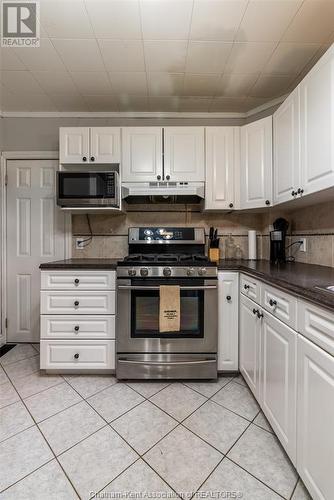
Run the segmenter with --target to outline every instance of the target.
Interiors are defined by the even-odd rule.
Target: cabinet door
[[[314,192],[334,186],[334,150],[333,146],[334,126],[334,46],[322,57],[318,63],[300,84],[301,106],[301,154],[302,176],[302,185],[305,194]]]
[[[297,418],[298,423],[297,438],[297,469],[300,475],[314,500],[333,500],[334,484],[333,464],[334,460],[334,433],[333,429],[334,415],[334,358],[330,355],[300,335],[298,341],[298,385]]]
[[[59,137],[60,159],[60,163],[68,164],[73,163],[88,163],[89,159],[89,134],[89,127],[67,127],[65,128],[60,128]]]
[[[274,174],[274,204],[278,204],[293,199],[292,192],[297,190],[301,185],[300,162],[300,149],[299,145],[300,137],[299,104],[299,88],[297,88],[284,102],[273,115],[273,128],[274,138],[273,142],[274,162],[273,166]]]
[[[240,297],[240,313],[239,317],[240,325],[239,331],[240,337],[240,352],[239,363],[240,371],[244,377],[249,387],[258,399],[259,394],[259,377],[260,349],[261,327],[261,321],[253,311],[256,310],[260,310],[258,305],[242,295]]]
[[[272,204],[272,117],[267,117],[262,119],[241,127],[241,148],[240,171],[240,205],[243,209],[264,207]]]
[[[121,160],[120,155],[120,128],[114,127],[92,127],[90,130],[91,143],[90,152],[90,161],[95,161],[95,163],[120,163]]]
[[[270,423],[294,465],[296,461],[296,402],[297,386],[296,373],[297,369],[296,364],[297,333],[293,330],[269,314],[264,312],[262,331],[262,343],[261,382],[262,393],[261,397],[263,410]]]
[[[130,127],[122,129],[122,182],[147,182],[161,180],[162,176],[162,129],[159,127]]]
[[[235,204],[235,194],[234,175],[235,171],[234,152],[234,137],[237,127],[207,127],[205,131],[206,139],[205,138],[206,150],[206,173],[205,196],[205,209],[209,209],[216,210],[232,208]]]
[[[200,181],[204,182],[205,178],[204,137],[204,127],[168,127],[164,129],[164,168],[165,180],[169,180],[178,182]]]
[[[225,371],[233,371],[238,370],[238,314],[239,306],[238,273],[227,273],[223,272],[218,274],[218,361],[218,370]]]

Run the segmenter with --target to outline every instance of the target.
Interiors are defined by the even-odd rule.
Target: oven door
[[[57,174],[57,203],[61,206],[102,206],[100,205],[116,206],[119,204],[118,197],[118,173],[114,171],[94,172],[60,171]]]
[[[118,318],[117,353],[217,353],[217,279],[211,279],[150,279],[134,279],[130,280],[118,279]],[[180,285],[180,323],[181,327],[179,332],[159,333],[159,288],[161,284]]]

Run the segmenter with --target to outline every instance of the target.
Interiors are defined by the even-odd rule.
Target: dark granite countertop
[[[41,270],[62,269],[66,270],[75,269],[86,269],[88,270],[95,269],[116,270],[117,262],[121,259],[113,259],[91,258],[72,258],[74,259],[69,259],[43,263],[39,266]]]
[[[295,262],[278,265],[272,265],[269,261],[263,260],[254,261],[242,260],[219,260],[218,267],[219,270],[234,270],[239,271],[272,285],[299,297],[303,298],[323,307],[334,310],[334,293],[318,290],[316,286],[325,286],[334,285],[334,268],[329,267]]]
[[[316,286],[325,286],[334,285],[334,268],[316,265],[299,263],[290,263],[279,265],[272,265],[269,261],[263,260],[254,261],[244,260],[220,260],[218,264],[218,270],[235,271],[239,271],[279,288],[296,296],[303,298],[323,307],[334,310],[334,293],[322,291],[316,288]],[[115,270],[119,259],[99,259],[77,258],[45,263],[40,265],[40,269],[44,270],[51,269],[88,269],[86,270],[96,269]]]

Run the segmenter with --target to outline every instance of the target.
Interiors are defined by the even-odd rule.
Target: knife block
[[[220,258],[220,253],[219,248],[209,248],[209,260],[212,262],[218,262]]]

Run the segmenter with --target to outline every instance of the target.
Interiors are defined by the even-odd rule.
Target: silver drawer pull
[[[118,289],[123,290],[158,290],[161,288],[158,286],[140,286],[124,285],[120,285],[119,284]],[[217,286],[213,286],[209,285],[211,286],[180,286],[180,290],[213,290],[217,289]]]
[[[218,362],[214,359],[207,360],[189,361],[170,362],[150,361],[139,361],[133,360],[119,359],[118,362],[122,364],[135,364],[156,365],[160,366],[173,365],[191,365],[213,363]]]

